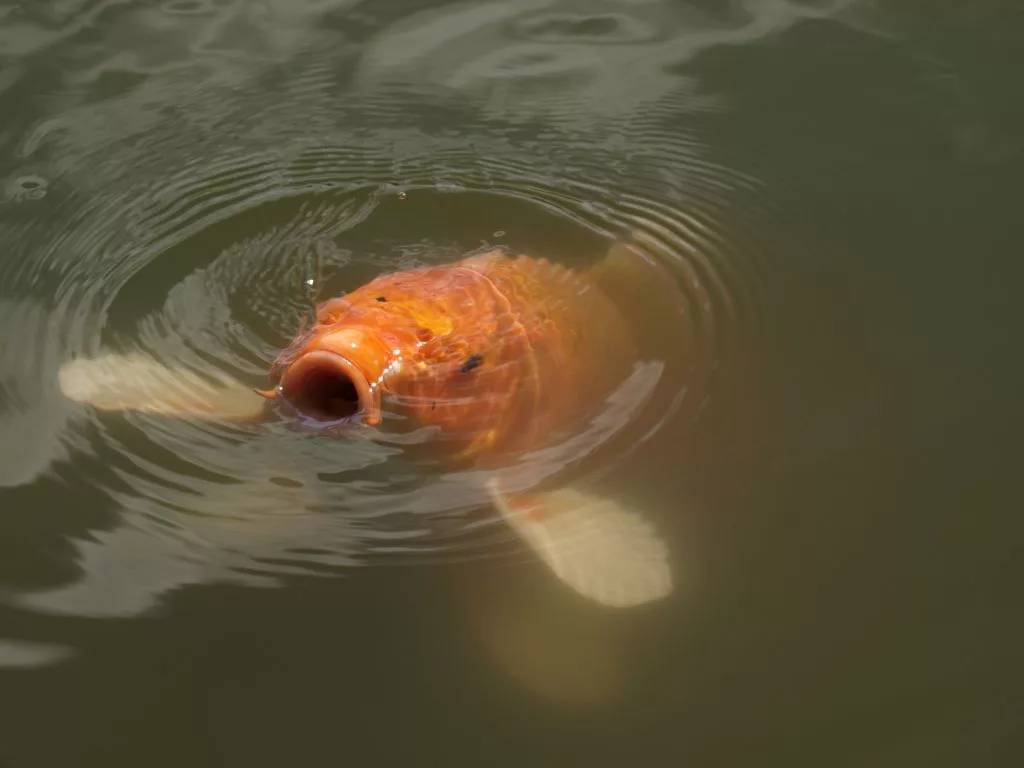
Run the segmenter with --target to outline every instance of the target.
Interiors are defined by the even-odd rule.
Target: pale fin
[[[263,413],[266,405],[265,399],[250,389],[236,382],[226,381],[215,385],[189,371],[169,368],[148,356],[107,354],[99,357],[76,359],[62,365],[58,375],[61,392],[69,399],[106,411],[131,411],[176,416],[187,416],[237,420],[256,419]]]
[[[603,260],[591,268],[587,274],[589,280],[617,303],[629,317],[645,317],[648,323],[664,324],[678,321],[687,303],[679,285],[679,278],[664,264],[637,246],[615,241],[609,248]],[[633,239],[642,240],[637,234]]]
[[[628,635],[634,624],[618,614],[577,599],[575,593],[544,583],[547,574],[533,568],[513,568],[491,562],[475,564],[452,572],[453,592],[460,597],[469,623],[498,672],[533,695],[561,708],[576,709],[605,706],[621,697],[629,686]]]
[[[561,581],[590,600],[609,607],[629,607],[648,603],[668,596],[673,590],[672,574],[668,561],[668,548],[647,520],[612,500],[583,493],[571,488],[519,496],[511,498],[502,493],[495,478],[487,484],[493,503],[511,527],[535,552]]]
[[[611,243],[603,259],[591,268],[591,277],[597,281],[613,285],[619,290],[627,289],[631,291],[651,289],[666,277],[663,270],[659,268],[659,264],[636,246],[620,241]]]

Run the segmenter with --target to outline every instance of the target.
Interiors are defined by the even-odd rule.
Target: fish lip
[[[380,422],[380,394],[375,387],[371,387],[365,375],[354,363],[342,355],[323,349],[309,351],[295,359],[284,371],[277,389],[283,399],[299,412],[309,416],[293,397],[295,387],[301,383],[304,376],[316,369],[326,369],[334,371],[348,379],[355,387],[358,398],[358,415],[365,424],[376,427]],[[337,421],[347,420],[343,418]]]

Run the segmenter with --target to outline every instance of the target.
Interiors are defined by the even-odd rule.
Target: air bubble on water
[[[42,199],[46,195],[49,183],[47,179],[34,173],[10,180],[6,187],[6,196],[17,201],[34,200]]]
[[[493,233],[494,238],[495,237],[502,237],[507,233],[503,230],[498,230]]]

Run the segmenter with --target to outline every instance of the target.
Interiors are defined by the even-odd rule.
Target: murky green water
[[[1020,494],[1015,480],[1020,369],[1014,296],[1020,282],[1024,16],[1011,0],[837,2],[668,0],[360,3],[356,0],[0,3],[0,766],[219,765],[1008,766],[1018,727]],[[677,588],[669,599],[634,610],[604,610],[563,589],[458,479],[410,463],[400,443],[327,440],[274,424],[223,425],[96,411],[63,398],[56,377],[62,362],[107,351],[142,351],[166,363],[264,385],[268,363],[308,317],[312,300],[350,290],[383,271],[448,261],[484,245],[500,245],[584,267],[629,233],[678,282],[689,323],[652,332],[661,364],[687,363],[638,417],[628,396],[624,420],[642,426],[580,469],[647,513],[669,545]]]

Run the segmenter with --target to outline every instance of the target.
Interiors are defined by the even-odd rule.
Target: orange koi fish
[[[545,446],[552,434],[578,425],[629,376],[637,357],[637,343],[621,304],[612,299],[618,285],[649,271],[649,265],[633,250],[617,244],[600,265],[578,272],[543,259],[491,251],[445,265],[385,274],[348,294],[320,304],[314,325],[282,351],[270,370],[271,389],[256,393],[230,381],[217,386],[138,356],[108,356],[70,361],[61,369],[60,384],[66,397],[106,410],[131,410],[180,416],[244,419],[261,418],[269,407],[300,423],[341,428],[356,424],[384,428],[393,415],[401,423],[434,427],[440,438],[429,445],[451,462],[468,463],[489,470],[488,492],[495,508],[559,579],[584,596],[607,606],[631,606],[663,598],[673,590],[667,548],[645,517],[617,502],[568,487],[547,491],[503,491],[504,472],[526,453]]]

